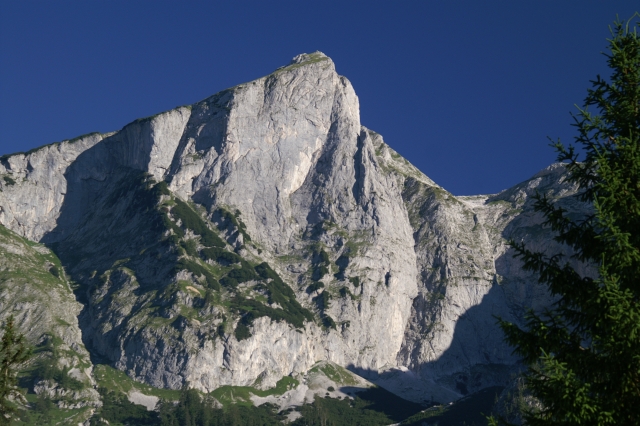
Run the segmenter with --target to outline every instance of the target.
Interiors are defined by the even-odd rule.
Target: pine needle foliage
[[[525,330],[511,323],[499,321],[508,341],[529,366],[527,377],[527,388],[540,402],[539,407],[524,414],[528,425],[640,425],[640,37],[637,32],[640,16],[637,12],[630,20],[614,22],[606,60],[612,73],[607,80],[597,76],[588,92],[584,105],[574,117],[574,125],[577,129],[576,144],[582,150],[583,160],[576,146],[565,147],[560,141],[553,144],[558,153],[558,160],[567,164],[569,182],[578,186],[581,199],[593,206],[592,214],[577,221],[543,195],[536,198],[536,209],[545,215],[547,224],[556,234],[555,240],[572,248],[574,262],[594,265],[598,271],[590,276],[580,273],[561,255],[550,256],[528,250],[525,244],[511,243],[527,270],[537,273],[539,279],[558,300],[545,312],[528,312]]]
[[[29,359],[31,352],[25,342],[23,335],[18,333],[15,327],[13,316],[9,316],[6,321],[3,330],[3,335],[0,341],[0,425],[10,424],[10,419],[17,411],[17,402],[25,404],[26,400],[21,390],[18,386],[17,375],[24,363]]]

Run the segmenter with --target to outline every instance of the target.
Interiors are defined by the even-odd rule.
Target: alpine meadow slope
[[[104,364],[121,371],[135,381],[157,388],[180,389],[185,386],[209,393],[223,386],[249,386],[266,391],[288,375],[301,380],[320,360],[339,365],[413,402],[447,402],[491,386],[506,386],[520,367],[493,316],[519,324],[527,307],[546,307],[552,299],[512,255],[507,240],[527,241],[527,246],[557,252],[540,214],[534,212],[532,197],[539,190],[579,216],[586,208],[574,198],[576,188],[565,183],[565,167],[554,164],[528,180],[496,195],[456,197],[437,185],[384,142],[382,136],[360,124],[358,99],[348,79],[337,74],[331,59],[319,52],[297,55],[290,64],[262,78],[227,89],[200,102],[138,120],[113,133],[87,135],[0,158],[0,221],[6,240],[0,249],[36,263],[23,270],[51,269],[59,257],[58,275],[41,284],[18,282],[7,255],[0,258],[0,316],[15,315],[17,324],[33,344],[41,344],[48,335],[76,351],[58,362],[58,368],[66,368],[86,383],[85,399],[92,402],[95,365]],[[45,285],[56,288],[58,302],[42,295]],[[42,323],[40,311],[53,318]],[[64,320],[71,328],[53,326]]]

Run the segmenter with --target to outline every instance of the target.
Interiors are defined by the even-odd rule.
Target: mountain
[[[456,197],[437,185],[384,142],[382,136],[360,124],[358,99],[348,79],[337,74],[331,58],[319,52],[295,56],[291,63],[262,78],[227,89],[200,102],[131,122],[119,131],[106,134],[95,133],[0,158],[0,252],[0,316],[15,315],[20,328],[61,373],[85,385],[64,398],[77,409],[101,405],[92,386],[104,379],[97,371],[124,372],[138,390],[194,388],[206,394],[224,386],[250,386],[263,391],[276,386],[285,376],[300,380],[320,362],[342,367],[412,402],[448,402],[489,387],[507,385],[520,366],[495,323],[495,315],[520,324],[526,309],[546,307],[552,300],[531,275],[523,271],[506,243],[510,239],[523,240],[533,248],[559,251],[541,217],[533,211],[533,195],[544,192],[577,216],[587,209],[574,197],[576,189],[564,183],[565,169],[560,163],[549,167],[528,180],[496,195]],[[58,380],[33,373],[34,388],[62,389]]]

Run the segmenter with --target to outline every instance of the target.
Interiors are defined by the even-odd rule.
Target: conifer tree
[[[9,316],[4,326],[2,339],[0,341],[0,425],[5,424],[9,424],[11,415],[16,412],[16,402],[26,403],[25,397],[17,385],[17,374],[21,365],[28,360],[31,353],[24,340],[24,336],[18,333],[15,329],[14,320],[13,316]]]
[[[576,146],[566,147],[559,142],[553,144],[558,153],[558,160],[567,163],[568,180],[579,187],[579,198],[593,206],[592,215],[579,219],[573,218],[549,199],[539,194],[535,208],[545,215],[546,223],[556,234],[555,240],[572,248],[574,261],[594,265],[598,271],[590,276],[581,275],[569,264],[569,259],[560,255],[550,256],[528,250],[525,244],[511,243],[527,270],[537,273],[539,279],[558,300],[545,312],[528,312],[525,330],[511,323],[499,321],[508,341],[529,366],[526,379],[528,390],[540,401],[540,408],[523,414],[528,425],[640,425],[640,37],[637,31],[639,16],[637,12],[629,21],[616,21],[611,29],[607,62],[611,72],[609,78],[597,77],[587,95],[584,106],[573,119],[577,131]]]

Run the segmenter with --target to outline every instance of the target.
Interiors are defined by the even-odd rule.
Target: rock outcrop
[[[58,407],[82,409],[79,414],[80,418],[86,417],[94,407],[101,405],[98,393],[93,387],[95,383],[90,357],[83,343],[77,317],[83,307],[76,301],[71,284],[55,254],[42,245],[28,240],[0,225],[0,321],[4,322],[12,314],[17,330],[24,335],[33,350],[33,355],[28,362],[30,385],[36,394],[49,397]]]
[[[517,362],[495,324],[494,314],[518,323],[527,309],[545,306],[550,299],[512,256],[506,240],[519,239],[547,249],[550,235],[533,209],[531,199],[537,190],[556,198],[577,215],[586,208],[572,198],[576,190],[563,182],[564,168],[556,164],[516,187],[493,196],[456,197],[441,188],[391,149],[379,135],[360,124],[358,99],[349,81],[336,73],[334,63],[320,52],[304,54],[267,76],[226,90],[197,103],[136,121],[113,133],[90,135],[40,148],[33,152],[0,157],[0,223],[25,238],[45,243],[58,255],[75,284],[83,307],[78,319],[84,342],[93,356],[152,386],[179,389],[185,384],[209,392],[223,385],[273,386],[282,376],[302,374],[319,361],[334,362],[413,401],[448,401],[487,386],[506,383]],[[3,303],[3,312],[17,309]]]

